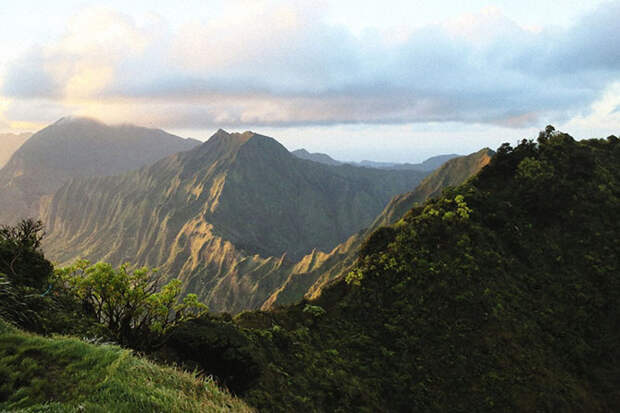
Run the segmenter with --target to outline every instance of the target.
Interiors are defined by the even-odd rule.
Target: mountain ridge
[[[163,273],[180,276],[186,292],[195,292],[214,309],[234,311],[261,306],[271,291],[279,286],[295,263],[313,250],[329,251],[372,221],[394,195],[416,186],[426,174],[418,171],[390,171],[344,165],[330,166],[296,158],[274,139],[253,132],[231,133],[220,129],[208,140],[192,150],[175,154],[135,171],[108,177],[79,177],[68,181],[53,195],[43,216],[49,232],[45,245],[46,253],[57,262],[65,263],[79,257],[118,263],[129,261],[136,264],[160,267]]]
[[[181,138],[158,129],[151,129],[130,125],[109,126],[93,119],[65,117],[34,134],[13,154],[8,162],[0,171],[0,188],[5,194],[0,200],[0,223],[10,224],[24,217],[38,217],[42,206],[52,194],[70,178],[82,176],[111,175],[135,169],[168,155],[195,147],[200,141]]]
[[[618,245],[620,202],[620,141],[615,136],[578,142],[565,133],[542,133],[537,142],[523,140],[518,146],[502,145],[487,166],[463,185],[445,191],[441,196],[414,207],[394,225],[379,228],[367,240],[353,269],[326,289],[318,298],[267,311],[242,312],[235,320],[262,372],[245,399],[257,407],[281,411],[453,411],[464,412],[529,411],[606,412],[619,410],[620,400],[615,381],[620,376],[619,351],[620,290]],[[190,322],[174,340],[200,343],[200,326],[213,326],[213,320],[203,319]],[[200,361],[196,351],[200,345],[181,348],[187,359]]]
[[[359,250],[366,239],[379,228],[386,225],[391,225],[403,217],[406,212],[417,204],[440,195],[442,190],[448,187],[462,184],[482,170],[490,161],[495,152],[487,148],[469,155],[451,159],[425,178],[413,191],[397,195],[390,201],[369,227],[353,235],[344,242],[329,252],[319,252],[310,259],[307,255],[305,261],[311,260],[313,266],[301,272],[297,267],[291,272],[283,283],[265,302],[261,308],[267,310],[277,305],[291,304],[297,302],[302,295],[308,298],[317,298],[325,287],[346,273],[357,259]]]

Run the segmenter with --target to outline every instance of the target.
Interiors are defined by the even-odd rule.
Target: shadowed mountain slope
[[[421,203],[430,198],[439,196],[446,187],[459,185],[476,174],[489,163],[494,152],[489,149],[484,149],[470,155],[454,158],[446,162],[438,169],[425,178],[413,191],[395,196],[369,228],[353,235],[346,241],[328,253],[317,252],[305,257],[289,275],[280,288],[275,291],[262,307],[266,310],[276,304],[288,304],[296,302],[304,295],[311,297],[317,297],[323,288],[339,276],[346,272],[354,263],[364,240],[378,228],[385,225],[390,225],[401,219],[406,212],[417,204]]]
[[[72,179],[55,193],[44,215],[49,234],[45,245],[46,253],[57,262],[65,263],[78,257],[120,263],[126,261],[160,267],[162,272],[183,278],[185,291],[198,293],[213,309],[233,311],[259,307],[282,282],[298,260],[304,261],[304,255],[331,250],[351,235],[370,224],[393,196],[416,186],[426,174],[418,171],[396,171],[354,167],[349,165],[331,166],[296,158],[274,139],[250,132],[229,134],[221,129],[206,142],[193,150],[173,155],[142,169],[117,176]]]
[[[188,150],[198,145],[199,141],[177,137],[160,130],[144,128],[130,125],[108,126],[97,121],[83,118],[63,118],[55,123],[34,134],[18,149],[0,172],[0,223],[10,224],[23,217],[39,216],[41,203],[45,203],[47,197],[63,185],[70,178],[84,176],[113,175],[135,169],[177,152]]]

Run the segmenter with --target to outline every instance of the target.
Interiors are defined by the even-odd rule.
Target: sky
[[[220,128],[232,131],[251,130],[274,137],[289,148],[325,152],[340,160],[418,161],[439,153],[466,153],[534,136],[549,123],[577,138],[602,137],[620,133],[620,1],[455,1],[353,0],[279,1],[275,0],[93,1],[2,1],[0,12],[0,132],[37,131],[64,116],[88,116],[110,123],[134,123],[204,140]]]

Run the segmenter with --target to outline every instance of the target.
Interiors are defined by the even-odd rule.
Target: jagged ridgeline
[[[251,132],[229,134],[221,129],[201,146],[166,158],[142,169],[117,176],[78,178],[69,181],[54,194],[43,216],[49,234],[44,247],[47,255],[56,262],[65,263],[79,257],[116,263],[128,261],[136,264],[160,267],[161,273],[182,278],[185,291],[197,293],[214,310],[236,311],[260,307],[288,276],[297,263],[316,250],[330,251],[353,234],[370,225],[392,197],[415,187],[428,173],[414,170],[385,170],[344,165],[331,166],[297,158],[274,139]]]
[[[22,218],[39,216],[50,196],[70,178],[85,176],[115,175],[144,166],[171,154],[196,147],[201,142],[191,139],[184,139],[167,133],[161,130],[144,128],[130,125],[108,126],[92,119],[70,117],[61,119],[31,136],[13,153],[9,161],[0,171],[0,224],[12,225]]]
[[[377,229],[363,244],[357,264],[346,276],[325,289],[318,299],[268,312],[246,312],[235,319],[246,341],[237,348],[253,355],[253,368],[261,372],[244,397],[254,406],[271,411],[543,411],[604,412],[620,410],[620,306],[620,141],[615,137],[577,142],[564,133],[542,133],[538,144],[526,140],[514,149],[504,144],[488,165],[474,179],[421,206],[415,207],[393,225]],[[214,321],[193,321],[172,333],[171,345],[178,346],[189,359],[200,360],[199,354],[207,354],[208,341],[199,341],[200,331],[209,331]]]

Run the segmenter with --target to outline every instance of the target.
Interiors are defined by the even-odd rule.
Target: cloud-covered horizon
[[[546,122],[565,122],[590,117],[594,106],[616,89],[620,78],[620,1],[605,3],[567,27],[554,27],[552,15],[548,26],[534,29],[521,26],[494,7],[448,21],[404,30],[370,29],[358,34],[343,26],[325,22],[325,8],[305,6],[296,3],[265,6],[265,2],[249,2],[215,19],[194,21],[173,27],[164,17],[154,15],[137,23],[132,17],[111,9],[91,8],[72,16],[63,35],[30,48],[8,64],[0,81],[0,95],[4,97],[0,121],[49,121],[67,114],[95,116],[108,121],[132,121],[159,125],[165,128],[211,128],[219,125],[284,127],[350,124],[395,124],[456,122],[518,128],[538,126]]]

